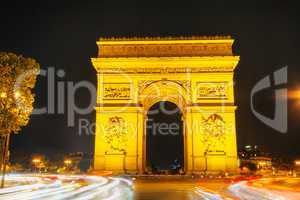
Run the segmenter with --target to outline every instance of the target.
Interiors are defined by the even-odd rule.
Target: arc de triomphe
[[[94,166],[94,170],[109,170],[121,173],[145,173],[147,169],[147,156],[146,147],[147,132],[146,128],[147,114],[150,107],[161,101],[167,101],[176,104],[182,113],[183,127],[183,144],[184,172],[193,173],[204,171],[234,171],[237,167],[237,153],[234,98],[233,77],[235,68],[239,61],[239,56],[234,56],[232,50],[233,38],[216,35],[215,37],[143,38],[101,38],[97,43],[99,49],[98,58],[92,58],[92,62],[97,72],[98,87],[96,111],[96,128]]]

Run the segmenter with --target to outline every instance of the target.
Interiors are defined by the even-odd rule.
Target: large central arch
[[[150,107],[147,114],[146,129],[146,155],[147,169],[153,173],[159,173],[163,170],[171,171],[173,173],[178,173],[184,169],[184,134],[182,117],[182,113],[176,104],[166,101],[161,101],[156,103]]]
[[[190,100],[190,96],[189,91],[185,88],[183,84],[175,81],[163,80],[157,80],[159,81],[154,81],[150,83],[140,90],[140,101],[144,108],[143,107],[144,115],[143,113],[144,118],[144,122],[143,147],[143,172],[147,172],[148,167],[147,158],[147,137],[148,139],[147,131],[149,111],[152,107],[161,102],[169,102],[175,105],[179,108],[182,123],[182,127],[183,153],[183,164],[184,168],[183,169],[185,172],[188,165],[187,146],[187,139],[186,135],[188,130],[186,130],[186,105]]]

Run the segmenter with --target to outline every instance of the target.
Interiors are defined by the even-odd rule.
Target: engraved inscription
[[[197,98],[200,99],[226,99],[227,97],[227,83],[225,82],[198,82],[197,85]]]
[[[112,99],[113,100],[126,100],[131,99],[131,87],[130,83],[104,83],[103,86],[103,99],[106,100]]]

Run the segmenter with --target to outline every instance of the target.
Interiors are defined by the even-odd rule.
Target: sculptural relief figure
[[[127,130],[126,126],[125,121],[122,117],[114,116],[115,117],[110,117],[106,126],[105,127],[105,133],[104,138],[107,145],[107,149],[106,154],[125,154],[128,140],[127,137]]]
[[[226,126],[225,127],[225,122],[221,116],[217,114],[213,114],[206,118],[204,116],[202,119],[202,130],[203,136],[201,137],[202,139],[202,143],[204,144],[205,148],[205,152],[217,152],[224,151],[224,146],[226,138],[225,130]]]

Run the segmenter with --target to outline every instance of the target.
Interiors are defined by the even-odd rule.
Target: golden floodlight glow
[[[268,163],[262,161],[258,163],[260,166],[264,166]]]
[[[296,160],[295,163],[295,165],[300,166],[300,160]]]
[[[194,37],[118,38],[101,38],[97,43],[99,49],[97,58],[91,58],[93,65],[97,72],[97,81],[96,128],[94,162],[94,169],[101,171],[112,171],[116,173],[147,173],[151,161],[147,159],[147,122],[147,114],[151,106],[161,101],[168,101],[177,105],[182,113],[184,143],[183,147],[184,151],[182,156],[184,159],[182,169],[185,173],[199,173],[204,171],[221,172],[237,171],[237,152],[236,133],[235,110],[233,80],[234,70],[239,61],[239,56],[233,55],[232,46],[234,41],[231,37],[215,36],[192,36]]]
[[[67,159],[65,161],[64,159],[64,164],[69,165],[73,162],[71,161],[73,160]]]
[[[40,163],[41,162],[40,158],[35,158],[31,160],[33,161],[32,162],[35,164]]]

